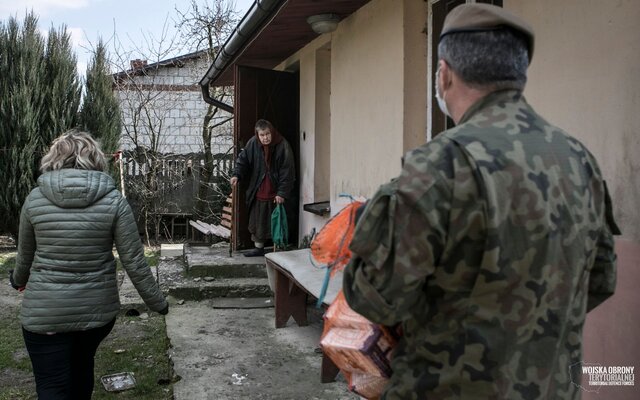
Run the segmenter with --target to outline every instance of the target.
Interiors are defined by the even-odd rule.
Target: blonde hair
[[[106,160],[98,142],[88,133],[75,130],[70,130],[54,140],[47,154],[42,158],[41,163],[40,170],[44,172],[66,168],[90,170],[104,171],[106,166]]]

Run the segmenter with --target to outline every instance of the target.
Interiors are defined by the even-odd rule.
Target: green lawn
[[[96,355],[94,399],[128,399],[157,400],[172,399],[173,393],[171,382],[172,370],[167,352],[169,345],[164,317],[156,313],[149,313],[148,318],[128,317],[121,313],[118,317],[114,329],[101,345]],[[1,307],[0,318],[3,322],[0,326],[0,400],[26,400],[35,399],[30,362],[25,350],[18,318],[19,306],[15,299],[21,295],[9,288],[0,295],[13,298]],[[133,372],[138,385],[133,389],[118,393],[106,392],[100,381],[101,376],[120,372]],[[15,266],[15,252],[0,253],[0,284],[8,287],[8,271]],[[144,252],[151,266],[158,264],[158,251],[149,250]]]
[[[8,271],[14,268],[15,264],[16,252],[5,252],[0,254],[0,278],[5,279],[3,278],[8,278]]]
[[[115,399],[114,393],[107,392],[100,381],[101,376],[124,372],[132,372],[136,380],[136,388],[118,393],[117,398],[122,399],[145,399],[152,400],[173,398],[173,392],[171,384],[172,370],[167,353],[169,341],[166,335],[166,328],[164,317],[152,312],[146,320],[136,317],[119,316],[113,331],[101,345],[96,355],[96,382],[93,399]]]

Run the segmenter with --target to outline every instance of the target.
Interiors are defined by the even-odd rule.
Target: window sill
[[[304,204],[303,206],[303,210],[320,216],[324,216],[329,214],[330,212],[330,202],[328,201],[323,201],[325,202],[320,202]]]

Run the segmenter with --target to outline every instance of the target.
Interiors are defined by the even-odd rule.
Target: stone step
[[[226,278],[222,279],[207,280],[203,279],[196,281],[194,280],[179,284],[168,286],[168,294],[176,299],[193,300],[197,301],[206,299],[219,298],[246,298],[271,297],[272,293],[269,286],[267,278]]]
[[[212,277],[217,279],[230,278],[266,278],[267,276],[265,264],[252,264],[240,263],[228,264],[220,263],[216,264],[194,263],[190,263],[187,260],[185,272],[188,277]]]
[[[230,256],[228,249],[228,244],[219,244],[211,246],[196,246],[185,243],[184,250],[185,269],[187,276],[192,277],[235,278],[262,278],[267,277],[264,257],[245,257],[241,254],[235,253]]]

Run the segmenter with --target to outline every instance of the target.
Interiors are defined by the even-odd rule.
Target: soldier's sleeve
[[[439,178],[439,172],[430,163],[427,155],[419,153],[413,155],[405,164],[402,173],[398,179],[382,186],[368,203],[356,227],[350,248],[354,255],[345,270],[343,288],[347,301],[354,310],[374,322],[390,326],[409,318],[416,309],[424,309],[426,300],[423,288],[427,278],[432,274],[445,242],[450,198],[450,190],[446,182]]]
[[[613,217],[612,204],[606,185],[604,183],[605,205],[605,222],[599,238],[596,258],[589,277],[589,292],[587,304],[587,311],[590,311],[614,294],[616,282],[617,269],[613,235],[618,235],[621,233]]]

